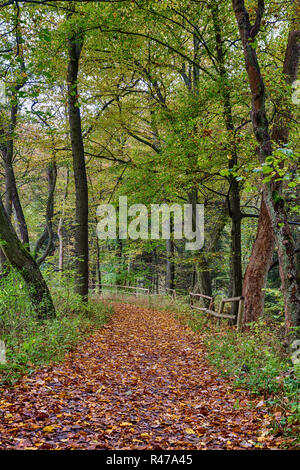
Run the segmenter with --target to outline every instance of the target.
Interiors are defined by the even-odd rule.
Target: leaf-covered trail
[[[14,387],[1,391],[0,408],[0,448],[74,449],[227,449],[276,448],[275,439],[262,437],[267,416],[258,399],[250,401],[248,395],[241,391],[233,391],[228,381],[216,375],[207,365],[200,337],[181,325],[167,312],[156,312],[133,305],[115,304],[115,313],[108,325],[80,344],[76,351],[68,355],[65,362],[41,369],[30,377],[25,377]]]

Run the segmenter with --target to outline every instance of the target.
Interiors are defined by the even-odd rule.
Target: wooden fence
[[[174,289],[169,288],[165,288],[167,295],[171,297],[174,300],[176,300],[176,290]]]
[[[242,296],[229,298],[223,298],[220,303],[218,312],[213,310],[214,298],[202,294],[190,293],[190,308],[195,309],[202,311],[220,319],[223,318],[232,320],[236,320],[236,324],[238,331],[240,331],[242,323],[244,302],[244,298]],[[236,316],[228,313],[224,313],[224,305],[227,303],[231,303],[233,302],[239,302],[238,310],[238,314],[236,318]],[[200,307],[194,304],[194,298],[201,298],[209,300],[209,308],[204,307]]]
[[[242,296],[229,298],[223,298],[220,303],[218,311],[213,310],[215,302],[214,297],[209,296],[197,293],[189,292],[189,304],[191,309],[199,310],[219,319],[223,318],[236,321],[237,330],[240,331],[242,324],[243,317],[244,299]],[[107,288],[122,293],[123,289],[127,294],[136,296],[143,295],[150,297],[157,294],[150,293],[150,289],[148,288],[110,284],[102,284],[100,288]],[[231,303],[234,302],[238,302],[238,312],[237,317],[229,313],[224,313],[224,307],[226,303]],[[172,298],[173,301],[176,301],[177,297],[175,289],[165,288],[167,295]],[[202,307],[194,301],[203,299],[209,302],[208,307]],[[103,289],[101,294],[103,296]]]
[[[147,288],[137,287],[133,286],[129,286],[110,284],[101,284],[101,289],[103,288],[107,288],[111,290],[114,290],[121,293],[123,293],[119,291],[125,290],[126,294],[137,296],[140,295],[149,295],[151,291]],[[102,296],[103,292],[103,290],[101,294]]]
[[[195,299],[206,299],[210,301],[209,303],[209,307],[208,308],[211,309],[213,308],[214,301],[213,297],[197,293],[194,293],[190,292],[189,295],[190,302],[189,302],[191,308],[203,311],[205,311],[208,309],[204,307],[202,307],[196,306],[194,303]]]

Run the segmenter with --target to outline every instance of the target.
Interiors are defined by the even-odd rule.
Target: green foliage
[[[251,393],[265,397],[269,406],[276,409],[278,408],[282,411],[281,426],[285,425],[285,434],[295,430],[289,426],[296,426],[300,421],[299,393],[300,389],[300,370],[292,366],[289,355],[283,350],[280,338],[280,330],[276,324],[267,324],[263,319],[256,323],[252,324],[249,331],[237,334],[235,330],[221,329],[218,334],[208,335],[205,341],[208,352],[209,361],[225,376],[233,377],[235,386],[248,389]],[[274,336],[274,329],[277,330]]]
[[[278,288],[270,288],[272,287],[264,289],[265,293],[264,317],[276,320],[283,326],[284,324],[283,311],[284,313],[284,301],[282,293]]]
[[[234,331],[227,332],[226,335],[221,334],[209,339],[206,343],[209,349],[209,355],[211,362],[215,365],[226,375],[234,375],[236,384],[239,386],[243,385],[254,393],[260,394],[278,392],[280,388],[278,382],[277,377],[287,369],[287,365],[278,354],[278,345],[272,337],[274,343],[270,342],[270,337],[271,331],[266,328],[261,322],[252,325],[250,333],[244,334],[238,334]]]

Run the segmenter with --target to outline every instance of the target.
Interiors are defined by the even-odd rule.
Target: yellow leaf
[[[186,428],[185,431],[186,433],[191,435],[192,434],[196,434],[192,428]]]
[[[49,432],[53,432],[55,428],[53,427],[55,426],[49,425],[51,426],[46,426],[43,428],[43,432],[47,433]]]

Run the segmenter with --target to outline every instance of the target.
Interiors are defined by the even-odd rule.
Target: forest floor
[[[115,312],[109,323],[81,342],[75,351],[67,354],[64,362],[39,369],[30,376],[25,376],[16,385],[0,390],[0,449],[155,449],[160,450],[181,449],[278,449],[276,437],[268,434],[269,415],[261,397],[251,398],[246,391],[234,389],[230,381],[221,377],[208,365],[200,335],[179,323],[170,313],[154,311],[134,305],[115,303]]]

